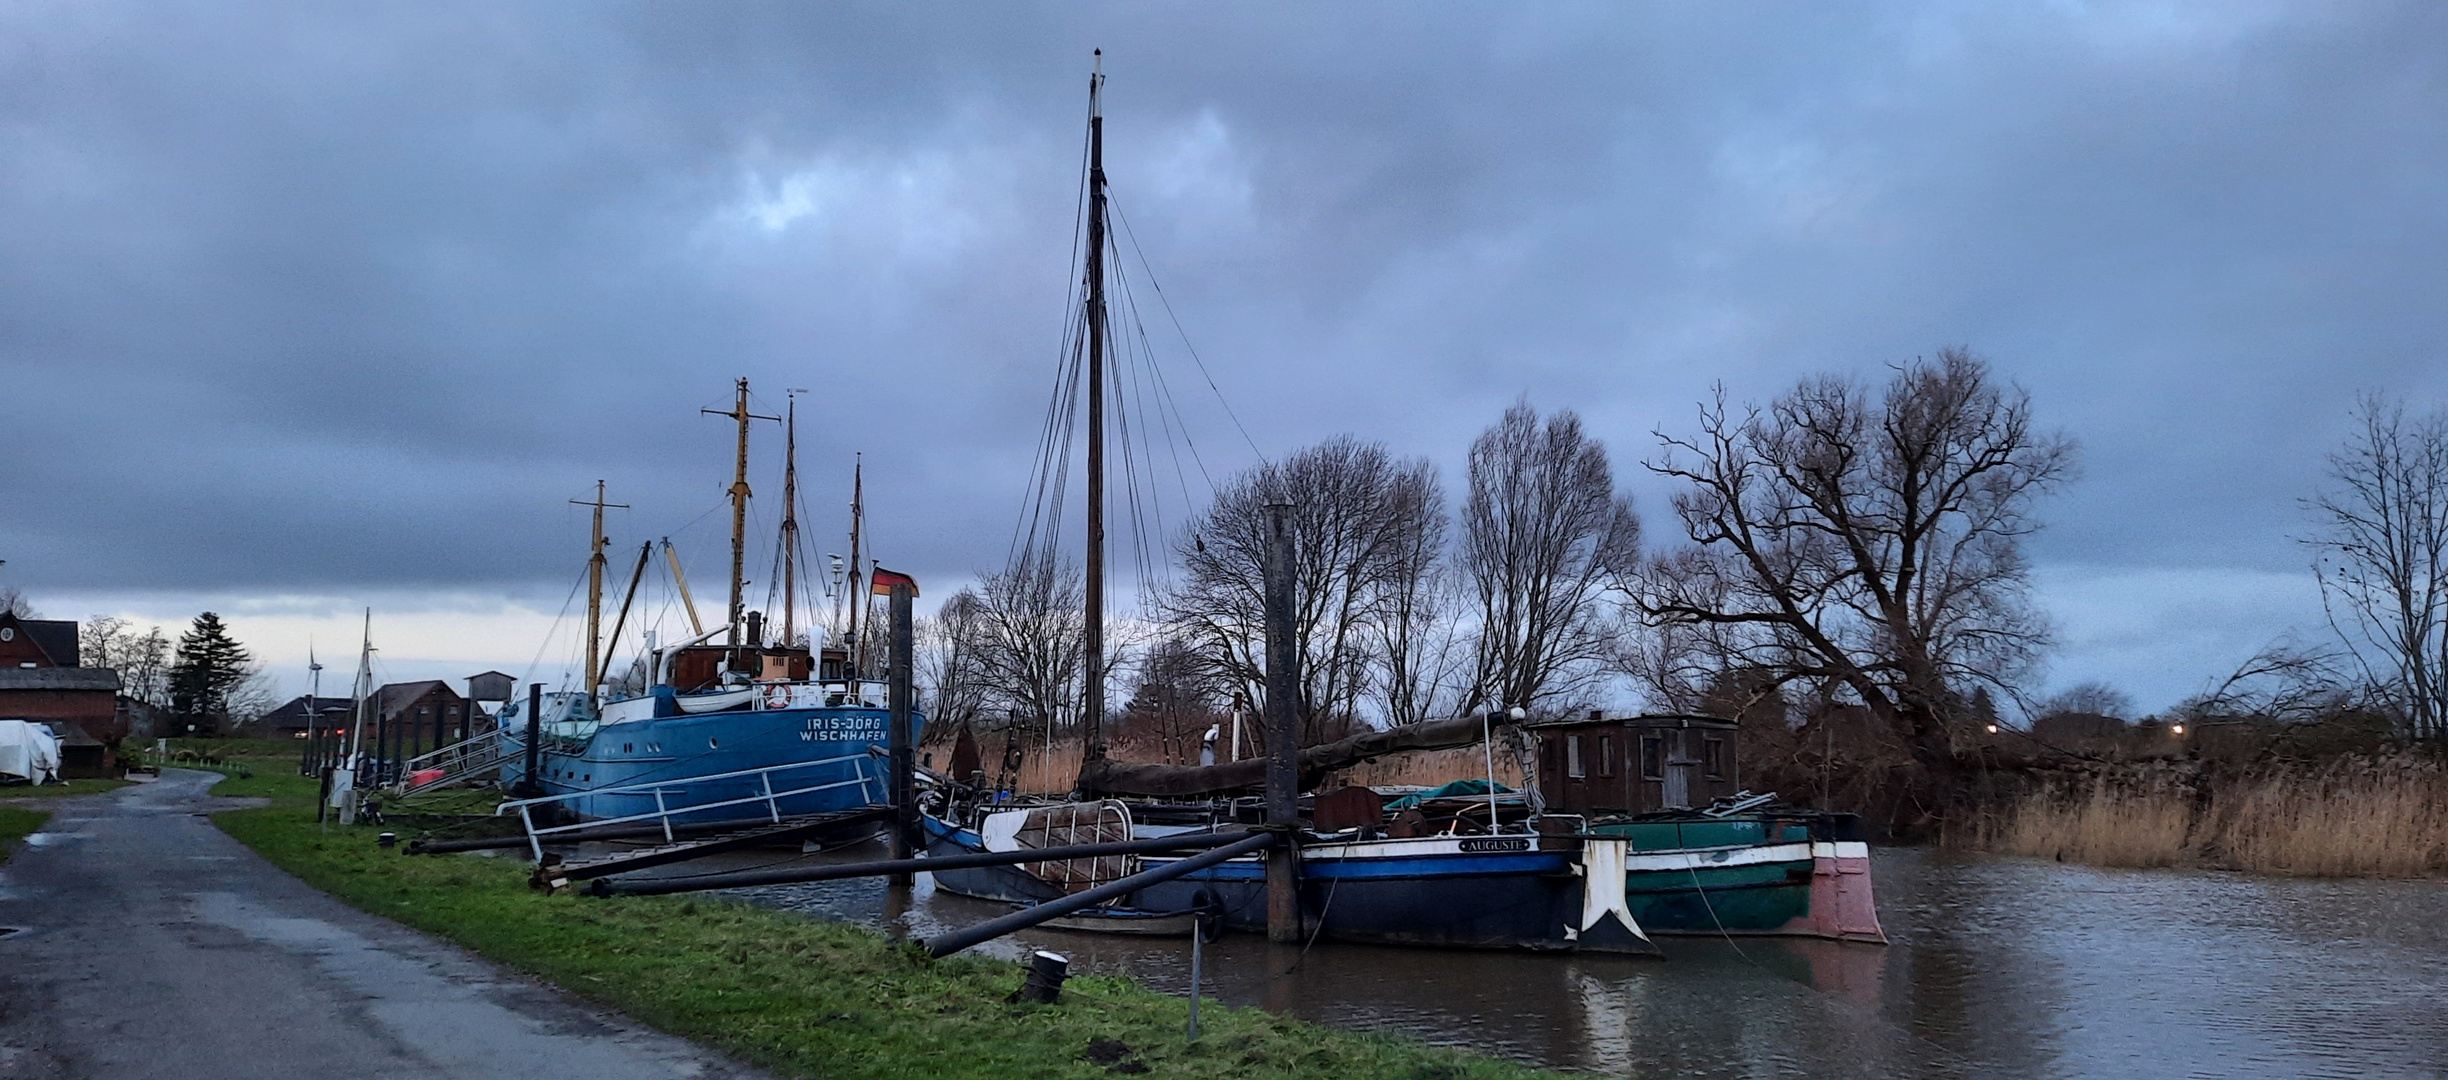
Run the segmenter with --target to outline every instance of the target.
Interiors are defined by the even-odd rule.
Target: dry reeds
[[[2035,794],[2024,801],[1982,845],[1995,852],[2118,867],[2164,867],[2186,861],[2193,814],[2189,802],[2167,793],[2126,795],[2097,784],[2085,797],[2070,800]]]
[[[1991,851],[2117,867],[2201,865],[2259,873],[2313,876],[2420,876],[2448,871],[2448,774],[2437,760],[2407,755],[2349,756],[2322,763],[2281,763],[2220,780],[2187,785],[2131,775],[2096,777],[2080,791],[2028,795],[1982,833],[1981,846]]]
[[[1432,787],[1460,779],[1483,778],[1487,775],[1487,756],[1478,746],[1397,755],[1356,765],[1344,773],[1344,780],[1359,786],[1409,786]],[[1075,739],[1059,739],[1048,746],[1042,739],[1024,740],[1021,766],[1010,789],[1020,794],[1059,795],[1072,791],[1082,762],[1082,745]],[[1144,740],[1120,740],[1109,746],[1109,754],[1117,760],[1160,762],[1169,758]],[[1496,780],[1515,789],[1522,785],[1521,767],[1511,751],[1499,745],[1495,758]],[[1001,732],[980,737],[980,748],[989,778],[998,778],[1005,742]],[[953,739],[940,735],[921,748],[936,764],[949,764]]]
[[[1461,747],[1442,750],[1408,753],[1361,763],[1348,770],[1345,775],[1352,785],[1375,787],[1405,786],[1434,787],[1457,780],[1487,778],[1489,757],[1481,747]],[[1500,783],[1518,789],[1522,784],[1520,765],[1509,750],[1500,745],[1494,757],[1495,779]]]

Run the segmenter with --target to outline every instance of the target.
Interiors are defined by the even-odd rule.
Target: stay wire
[[[1185,348],[1199,369],[1217,400],[1251,449],[1262,463],[1268,463],[1266,456],[1258,447],[1219,388],[1169,303],[1145,256],[1125,215],[1117,203],[1113,207],[1116,218],[1123,224],[1123,231],[1148,273],[1150,284],[1183,341]]]

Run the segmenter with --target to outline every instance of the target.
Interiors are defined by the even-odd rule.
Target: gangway
[[[830,813],[785,818],[778,822],[757,822],[732,830],[577,862],[554,862],[551,855],[533,871],[531,885],[550,892],[567,886],[570,882],[597,878],[779,842],[795,840],[863,823],[885,821],[893,815],[888,804],[873,804]]]
[[[498,779],[498,769],[505,762],[516,758],[525,752],[523,734],[504,728],[496,728],[408,760],[391,790],[395,796],[405,797]],[[419,775],[427,777],[422,783],[416,779]]]
[[[543,845],[570,836],[645,822],[656,825],[667,843],[678,847],[677,818],[733,817],[719,812],[762,805],[764,825],[781,826],[786,822],[780,806],[785,799],[857,786],[862,810],[883,803],[881,777],[871,777],[861,764],[873,751],[764,767],[674,778],[627,785],[609,786],[534,798],[505,801],[494,810],[495,816],[518,815],[535,861],[540,867],[545,861]],[[549,815],[575,800],[624,795],[647,796],[655,802],[655,811],[549,825],[536,823],[539,809]],[[753,779],[759,789],[756,793],[727,799],[671,805],[668,797],[706,783]],[[776,775],[845,764],[849,765],[850,779],[815,782],[793,787],[777,787]],[[753,810],[741,809],[739,828],[750,828],[757,816]]]

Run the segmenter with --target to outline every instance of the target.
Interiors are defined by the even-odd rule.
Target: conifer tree
[[[228,717],[230,691],[248,677],[252,655],[229,635],[216,613],[208,611],[200,614],[178,643],[176,658],[170,673],[172,711],[197,734],[217,734]]]

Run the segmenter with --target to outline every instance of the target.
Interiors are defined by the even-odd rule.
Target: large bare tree
[[[117,616],[93,615],[79,626],[81,662],[88,667],[109,667],[119,672],[124,696],[159,707],[169,706],[169,670],[172,659],[171,641],[159,625],[148,625],[141,633],[132,621]]]
[[[1862,705],[1901,736],[1919,762],[1939,777],[1948,776],[1965,694],[1982,683],[2008,688],[2047,641],[2045,622],[2032,607],[2022,541],[2039,526],[2033,512],[2037,498],[2068,480],[2075,466],[2075,448],[2065,436],[2036,427],[2028,392],[1996,382],[1985,363],[1959,348],[1901,367],[1880,391],[1841,375],[1808,378],[1765,408],[1730,414],[1722,391],[1703,411],[1697,437],[1659,436],[1665,450],[1648,467],[1685,485],[1673,507],[1691,543],[1653,562],[1629,587],[1653,624],[1701,629],[1722,660]]]
[[[1290,504],[1295,548],[1295,639],[1302,662],[1304,743],[1335,736],[1357,720],[1384,641],[1379,620],[1402,593],[1418,589],[1414,577],[1427,568],[1428,531],[1441,528],[1442,495],[1430,466],[1423,460],[1398,461],[1380,444],[1341,436],[1240,474],[1218,488],[1211,509],[1188,522],[1175,549],[1184,569],[1181,580],[1157,600],[1163,618],[1191,639],[1222,681],[1241,687],[1263,709],[1264,631],[1261,602],[1266,545],[1266,505],[1279,500]]]
[[[1085,626],[1082,574],[1076,564],[1026,556],[999,571],[984,575],[978,594],[981,600],[974,624],[975,636],[969,647],[985,691],[1049,737],[1074,723],[1079,710]]]
[[[976,722],[986,710],[989,690],[979,656],[987,602],[974,589],[964,588],[943,603],[935,615],[916,620],[917,670],[930,722],[948,730]]]
[[[1632,570],[1639,551],[1640,525],[1628,495],[1617,494],[1604,444],[1587,435],[1573,410],[1558,410],[1543,422],[1526,400],[1515,404],[1474,442],[1469,453],[1469,493],[1462,520],[1460,563],[1479,610],[1475,676],[1462,701],[1464,712],[1484,705],[1538,707],[1579,687],[1608,656],[1602,597],[1610,583]]]
[[[2401,712],[2409,735],[2433,739],[2448,731],[2448,409],[2409,417],[2404,400],[2376,393],[2360,398],[2354,414],[2356,429],[2344,448],[2329,457],[2329,486],[2309,502],[2320,526],[2305,542],[2315,550],[2315,566],[2330,622],[2364,672],[2371,689]]]

